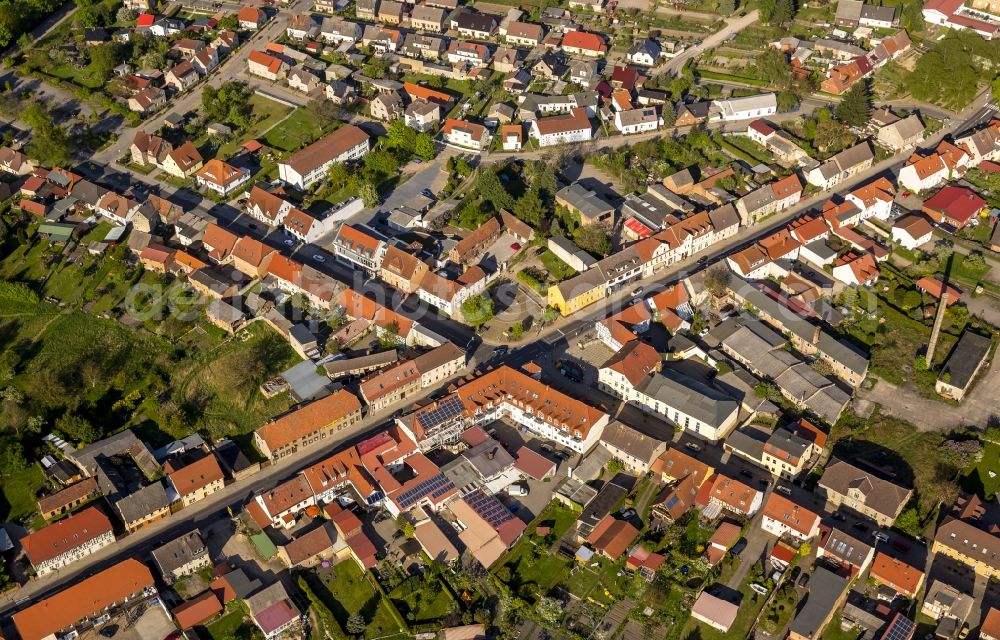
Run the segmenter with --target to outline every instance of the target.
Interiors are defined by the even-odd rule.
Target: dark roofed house
[[[952,400],[961,401],[975,378],[985,363],[990,351],[992,343],[990,338],[965,330],[943,367],[935,384],[936,392]]]
[[[815,569],[809,587],[809,593],[804,604],[798,611],[789,628],[788,636],[789,640],[817,640],[822,637],[823,633],[836,611],[847,595],[848,580],[820,566]]]
[[[876,520],[880,526],[891,526],[912,495],[912,489],[902,487],[843,460],[833,458],[827,465],[818,485],[825,495],[828,507],[836,508],[843,506]]]

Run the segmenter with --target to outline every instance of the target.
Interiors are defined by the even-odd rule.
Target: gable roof
[[[113,530],[111,522],[103,512],[94,505],[27,535],[20,540],[22,548],[32,564],[36,566],[77,548]]]
[[[43,640],[85,618],[102,612],[108,607],[148,588],[154,587],[154,578],[149,569],[137,559],[129,558],[80,581],[12,615],[12,620],[23,640]]]
[[[224,477],[223,472],[214,454],[209,453],[198,460],[168,475],[173,486],[182,497],[193,493],[205,487],[214,482],[222,481]]]
[[[340,389],[330,395],[290,412],[267,423],[255,431],[256,435],[266,443],[269,449],[273,451],[339,420],[352,413],[361,410],[361,403],[355,395],[345,389]]]

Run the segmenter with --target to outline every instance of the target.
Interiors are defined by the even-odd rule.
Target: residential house
[[[915,153],[910,157],[907,163],[900,171],[898,179],[899,184],[909,190],[916,192],[928,191],[942,184],[948,180],[951,172],[944,162],[943,158],[936,151],[926,155]]]
[[[527,47],[534,47],[540,45],[545,36],[545,28],[541,25],[517,21],[512,21],[505,26],[501,25],[501,35],[508,43]]]
[[[389,25],[397,25],[401,23],[405,5],[394,0],[382,0],[378,3],[377,20]]]
[[[654,66],[662,54],[662,49],[659,43],[651,39],[648,38],[636,40],[628,51],[627,58],[630,63],[642,66],[649,67]]]
[[[593,529],[587,539],[588,544],[592,547],[595,552],[611,560],[616,560],[624,556],[639,534],[639,530],[627,520],[620,520],[609,514],[603,517]]]
[[[824,163],[810,170],[806,174],[807,181],[823,190],[829,190],[844,180],[871,167],[874,161],[874,155],[868,143],[862,142],[854,146],[840,152]]]
[[[236,167],[218,159],[211,159],[195,174],[197,184],[213,191],[222,196],[227,196],[235,192],[251,178],[250,173],[244,169]]]
[[[224,475],[214,455],[209,453],[201,458],[184,466],[167,475],[167,482],[184,507],[188,507],[222,489],[224,485]]]
[[[874,556],[875,550],[872,544],[863,541],[837,528],[821,525],[821,538],[817,548],[817,558],[823,558],[826,563],[853,577],[862,573],[867,570]]]
[[[129,558],[80,580],[53,594],[41,599],[11,615],[10,619],[22,640],[43,640],[47,638],[60,637],[92,629],[96,621],[102,619],[111,610],[117,610],[156,595],[156,587],[152,573],[139,559]]]
[[[263,634],[266,640],[270,640],[285,635],[294,636],[293,630],[302,624],[302,616],[280,581],[253,594],[245,600],[251,619]]]
[[[402,96],[394,92],[389,93],[381,93],[370,101],[369,106],[372,117],[384,121],[390,122],[395,120],[402,116],[404,107]]]
[[[391,286],[406,294],[414,294],[430,267],[416,256],[393,245],[387,248],[381,266],[379,274],[382,280]]]
[[[451,27],[457,30],[460,37],[478,39],[483,40],[491,38],[497,29],[498,24],[496,18],[490,15],[477,13],[467,9],[459,12],[457,16],[453,15],[451,19]]]
[[[140,113],[145,115],[151,113],[166,104],[166,95],[163,89],[151,86],[143,89],[132,95],[127,102],[128,107],[131,111]]]
[[[833,278],[850,286],[870,286],[876,283],[880,275],[879,269],[871,253],[859,253],[851,251],[836,260],[832,272]]]
[[[605,55],[608,49],[603,36],[599,34],[573,30],[566,33],[563,36],[560,47],[563,52],[570,55],[577,55],[585,57],[601,57]]]
[[[620,422],[615,421],[605,427],[600,440],[601,444],[621,463],[626,470],[637,475],[643,475],[649,471],[651,466],[660,456],[666,452],[667,443],[647,435]]]
[[[195,530],[169,541],[155,549],[150,553],[165,582],[170,586],[182,577],[196,573],[202,569],[211,567],[212,563],[208,549],[199,532]]]
[[[317,141],[291,155],[278,165],[280,180],[291,186],[303,191],[325,176],[330,166],[335,163],[341,163],[361,159],[370,149],[369,135],[355,125],[345,125]]]
[[[772,93],[721,100],[713,100],[709,108],[708,115],[709,119],[715,121],[734,121],[760,118],[775,114],[777,110],[776,95]]]
[[[717,473],[708,492],[708,504],[724,511],[728,511],[743,518],[750,518],[761,508],[763,499],[763,492],[751,487],[740,481]]]
[[[303,40],[307,38],[314,39],[319,35],[319,27],[316,21],[311,14],[304,13],[294,14],[288,18],[286,29],[286,34],[288,38],[295,40]]]
[[[957,229],[977,223],[979,215],[986,207],[986,202],[972,190],[961,186],[947,185],[923,204],[922,211],[936,223],[948,225]]]
[[[808,541],[819,535],[820,518],[818,514],[793,502],[784,496],[776,492],[772,492],[764,505],[761,528],[765,531],[780,538],[788,537],[803,542]]]
[[[964,593],[957,588],[939,580],[934,580],[928,587],[920,612],[925,615],[935,620],[950,619],[956,620],[959,626],[969,618],[974,602],[973,597],[969,594]],[[980,638],[984,637],[980,628]]]
[[[132,533],[152,522],[168,517],[170,513],[170,503],[162,481],[157,481],[131,493],[114,503],[114,507],[118,513],[126,531]]]
[[[160,166],[172,149],[172,145],[159,136],[147,134],[143,129],[138,129],[135,134],[130,149],[132,162],[139,165],[147,165]]]
[[[877,143],[897,153],[907,148],[914,147],[923,140],[925,127],[916,113],[886,126],[880,128],[877,137]]]
[[[661,127],[662,121],[655,107],[648,106],[642,108],[622,110],[616,112],[614,118],[615,127],[624,135],[654,131]]]
[[[335,430],[339,431],[356,423],[361,420],[361,404],[357,397],[344,388],[335,393],[294,410],[267,423],[254,432],[254,441],[258,448],[268,459],[276,460],[292,454],[303,448],[310,446],[328,437]]]
[[[518,151],[522,148],[523,142],[523,128],[521,124],[515,124],[513,125],[506,125],[501,128],[501,133],[502,147],[504,151]]]
[[[930,242],[933,237],[933,227],[931,221],[922,214],[912,214],[897,219],[892,225],[892,238],[893,242],[911,251]]]
[[[711,102],[697,102],[699,103],[682,104],[678,107],[677,114],[677,118],[675,121],[675,127],[681,127],[697,125],[708,120]]]
[[[924,581],[924,575],[923,571],[885,553],[880,551],[875,556],[869,575],[870,579],[890,588],[903,597],[914,600]]]
[[[284,79],[290,66],[280,58],[258,50],[254,50],[249,53],[247,60],[247,69],[249,73],[272,81],[276,81]]]
[[[484,126],[466,121],[452,118],[448,118],[444,123],[441,132],[444,141],[451,146],[479,151],[486,150],[489,146],[491,137],[488,130]]]
[[[115,539],[112,523],[98,507],[91,506],[68,517],[48,525],[21,538],[20,543],[23,550],[39,578],[70,565],[78,560],[114,543]]]
[[[446,14],[445,10],[440,8],[421,4],[414,7],[410,16],[410,24],[412,28],[425,31],[440,32],[444,30],[444,25]]]
[[[261,27],[267,19],[267,14],[261,9],[257,7],[243,5],[237,14],[238,25],[240,29],[255,31]]]
[[[845,507],[873,519],[882,527],[890,527],[912,495],[912,490],[902,487],[838,458],[833,458],[826,466],[819,483],[820,492],[825,498],[828,510],[834,510],[840,507]]]
[[[168,152],[160,165],[163,170],[169,174],[179,178],[188,178],[197,173],[204,165],[203,158],[195,145],[189,141],[186,141],[176,148]]]
[[[338,260],[373,274],[379,272],[388,247],[384,241],[372,234],[367,228],[363,228],[358,225],[343,224],[339,230],[333,241],[335,253]]]
[[[562,144],[587,141],[592,139],[592,126],[585,109],[580,107],[571,109],[569,114],[531,120],[529,135],[537,141],[540,147],[544,147]]]

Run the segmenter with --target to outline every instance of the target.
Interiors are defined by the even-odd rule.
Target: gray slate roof
[[[669,406],[680,407],[690,416],[706,424],[718,428],[735,412],[739,409],[738,403],[722,393],[706,385],[675,370],[667,368],[658,375],[647,376],[638,386],[640,391],[663,402]]]
[[[117,501],[115,506],[125,523],[131,523],[139,520],[168,506],[169,502],[162,481],[157,481]]]

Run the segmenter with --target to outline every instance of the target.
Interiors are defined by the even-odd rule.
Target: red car
[[[515,242],[510,245],[510,248],[515,251],[519,251],[522,248],[520,244]]]

